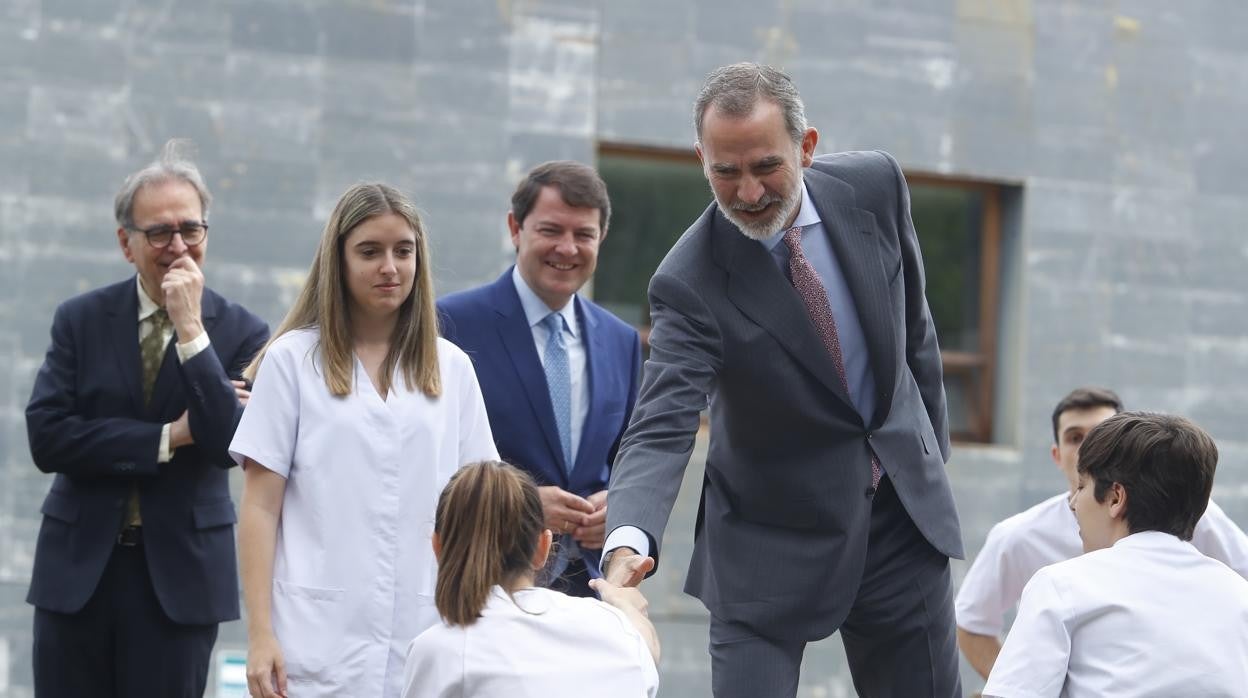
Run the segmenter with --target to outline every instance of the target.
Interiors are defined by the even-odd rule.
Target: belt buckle
[[[116,540],[117,545],[124,547],[137,547],[142,541],[142,530],[140,526],[127,526],[118,533]]]

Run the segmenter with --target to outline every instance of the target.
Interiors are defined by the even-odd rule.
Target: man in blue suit
[[[201,267],[207,244],[207,217],[210,195],[197,168],[170,141],[161,159],[127,178],[116,200],[119,244],[138,274],[66,301],[57,309],[51,329],[52,341],[26,410],[29,441],[35,466],[56,475],[44,503],[28,601],[35,606],[33,660],[35,692],[38,697],[202,697],[219,622],[239,618],[233,526],[236,514],[228,490],[227,469],[234,463],[226,451],[249,393],[238,376],[269,336],[267,326],[253,314],[204,287]]]
[[[594,169],[576,162],[558,161],[541,164],[528,174],[513,194],[508,224],[517,253],[516,264],[491,284],[447,296],[438,303],[443,335],[472,356],[500,457],[530,472],[540,487],[547,526],[562,537],[545,576],[547,585],[576,596],[592,596],[587,580],[600,576],[599,561],[605,534],[607,483],[618,446],[631,415],[639,383],[640,345],[636,330],[576,293],[592,276],[609,221],[610,205],[605,185]]]

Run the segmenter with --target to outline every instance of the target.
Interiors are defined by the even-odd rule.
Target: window
[[[920,239],[927,275],[927,295],[941,344],[952,437],[960,441],[986,442],[991,441],[994,387],[1001,218],[1001,187],[995,184],[949,179],[919,174],[907,174],[911,190],[912,216]],[[597,168],[608,185],[614,211],[594,282],[594,299],[641,330],[644,340],[649,323],[646,289],[651,275],[671,246],[713,199],[694,153],[615,146],[601,146]]]
[[[647,328],[649,324],[647,289],[650,277],[676,240],[712,201],[712,195],[695,154],[691,152],[653,151],[604,147],[599,153],[598,170],[606,183],[612,204],[612,216],[594,280],[594,299],[624,320],[639,328]]]
[[[996,350],[1001,220],[1001,187],[993,184],[907,174],[911,195],[911,215],[920,240],[926,274],[926,293],[941,344],[951,437],[958,441],[991,442]]]

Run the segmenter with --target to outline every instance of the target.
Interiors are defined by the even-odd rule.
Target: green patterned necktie
[[[166,345],[166,332],[171,324],[165,309],[161,308],[144,320],[148,325],[148,331],[140,342],[140,350],[143,372],[143,394],[145,407],[149,405],[156,380],[164,357]]]
[[[170,322],[166,310],[161,308],[143,321],[146,325],[146,333],[140,338],[140,351],[143,373],[143,386],[144,407],[149,406],[154,387],[163,359],[166,345],[165,334]],[[142,524],[138,487],[136,482],[132,487],[127,501],[125,515],[123,519],[123,526],[138,526]]]

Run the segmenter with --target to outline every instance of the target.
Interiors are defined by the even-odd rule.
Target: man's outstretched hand
[[[607,567],[604,571],[604,576],[609,583],[620,587],[636,587],[655,566],[655,559],[641,555],[631,548],[623,547],[611,551],[611,556]]]

